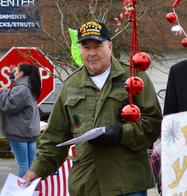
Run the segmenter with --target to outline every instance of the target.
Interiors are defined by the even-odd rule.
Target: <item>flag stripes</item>
[[[58,170],[55,174],[49,176],[43,180],[39,182],[39,196],[69,196],[68,189],[68,176],[72,165],[72,161],[69,159],[67,159]],[[71,157],[75,155],[75,147],[73,146],[71,146],[69,152],[69,157]]]

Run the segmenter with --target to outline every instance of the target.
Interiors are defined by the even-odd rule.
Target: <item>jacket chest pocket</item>
[[[126,92],[124,88],[123,89],[119,88],[121,89],[113,89],[109,95],[106,103],[104,107],[104,111],[106,111],[106,119],[110,110],[110,118],[107,118],[111,121],[113,121],[113,123],[117,123],[118,121],[122,121],[121,116],[121,111],[124,106],[129,104],[129,96],[127,92]],[[109,122],[110,124],[112,123],[110,122]]]
[[[78,95],[76,96],[70,96],[66,99],[65,104],[65,105],[67,108],[70,119],[73,126],[74,132],[80,132],[75,130],[78,128],[84,123],[85,119],[86,112],[85,95]]]
[[[116,89],[118,88],[114,89],[113,89],[109,95],[108,98],[109,96],[109,100],[112,104],[113,105],[116,107],[119,107],[123,105],[123,106],[129,104],[129,97],[128,92],[123,88]]]

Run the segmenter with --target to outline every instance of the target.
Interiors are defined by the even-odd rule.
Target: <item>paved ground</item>
[[[1,190],[6,179],[9,173],[13,173],[13,174],[17,175],[17,167],[14,159],[1,159],[0,157],[0,193],[1,191]],[[154,189],[150,189],[148,192],[148,196],[159,196],[159,195],[155,187]]]
[[[17,167],[14,159],[1,159],[0,157],[0,192],[9,173],[13,173],[13,174],[17,175]]]

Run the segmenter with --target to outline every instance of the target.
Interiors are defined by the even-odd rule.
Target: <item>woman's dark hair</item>
[[[39,68],[37,67],[33,64],[22,63],[18,65],[19,71],[23,71],[24,76],[29,76],[29,81],[31,86],[31,90],[36,99],[38,99],[40,95],[41,87],[41,79],[39,71]]]

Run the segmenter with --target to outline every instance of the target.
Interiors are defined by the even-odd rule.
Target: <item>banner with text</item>
[[[187,112],[180,112],[182,113],[172,114],[164,117],[162,124],[161,148],[161,161],[162,181],[162,195],[165,196],[186,196],[187,194]]]
[[[30,31],[32,32],[39,31],[40,27],[40,18],[37,3],[38,0],[0,0],[0,32],[12,31],[17,30]]]

